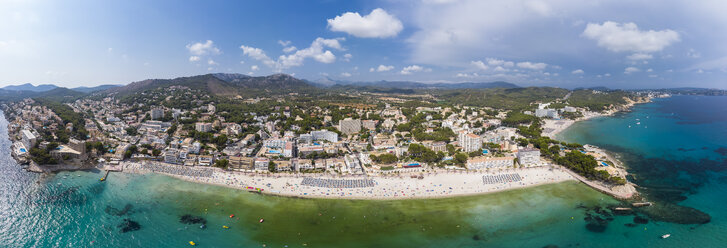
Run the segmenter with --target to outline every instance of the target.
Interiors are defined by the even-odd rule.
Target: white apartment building
[[[195,130],[199,132],[208,132],[212,131],[212,125],[211,123],[207,123],[198,122],[195,126]]]
[[[490,157],[478,156],[480,157],[469,158],[466,165],[468,169],[474,170],[478,170],[496,168],[506,168],[513,167],[514,163],[514,157]]]
[[[520,165],[525,166],[534,166],[540,164],[540,150],[533,148],[524,148],[518,150],[517,157]]]
[[[361,120],[359,119],[355,119],[347,118],[343,120],[339,120],[339,131],[340,131],[345,134],[352,134],[357,133],[361,131]]]
[[[459,131],[458,141],[464,152],[471,152],[476,151],[482,149],[482,138],[479,136],[472,133],[469,133],[465,131]]]

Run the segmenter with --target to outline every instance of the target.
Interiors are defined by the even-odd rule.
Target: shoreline
[[[632,107],[638,104],[642,104],[652,102],[652,98],[647,98],[644,100],[634,101],[629,99],[626,104],[609,110],[606,110],[605,113],[593,112],[589,111],[585,113],[583,117],[580,117],[574,120],[566,119],[562,119],[558,120],[550,119],[544,120],[545,122],[542,128],[544,129],[543,135],[552,139],[555,139],[556,136],[569,127],[575,123],[588,120],[599,117],[606,117],[615,115],[617,113],[625,111],[630,111]],[[549,132],[545,132],[546,129],[553,129]]]
[[[481,195],[505,191],[515,189],[526,188],[572,180],[578,181],[562,168],[533,167],[522,169],[511,169],[493,172],[452,172],[442,171],[430,173],[425,173],[423,179],[412,178],[408,175],[394,176],[373,176],[367,177],[353,176],[339,177],[330,175],[310,174],[283,174],[269,175],[227,171],[218,168],[200,167],[185,167],[176,165],[156,163],[172,171],[179,170],[192,171],[188,173],[212,173],[207,176],[199,176],[183,175],[166,172],[154,171],[148,168],[152,163],[123,162],[123,173],[140,174],[155,173],[194,183],[199,183],[219,186],[268,195],[287,197],[325,199],[376,200],[431,199]],[[321,187],[305,185],[301,182],[306,178],[312,178],[324,180],[342,180],[349,182],[356,180],[370,180],[375,183],[370,187],[342,188]],[[516,173],[523,180],[485,184],[482,176],[492,177],[509,175],[513,177]]]
[[[599,154],[603,154],[607,161],[611,161],[614,165],[609,173],[613,173],[626,179],[626,184],[613,186],[602,182],[589,180],[571,171],[566,169],[571,175],[590,187],[603,193],[611,196],[620,200],[625,200],[634,199],[640,195],[636,189],[637,185],[627,180],[628,173],[627,168],[624,163],[612,156],[610,151],[592,145],[584,144],[587,150],[592,150]],[[637,104],[642,104],[652,102],[652,98],[647,98],[635,101],[628,99],[626,104],[608,110],[604,113],[592,112],[586,112],[583,117],[578,118],[575,120],[546,120],[542,130],[551,129],[549,132],[544,132],[544,136],[557,140],[556,136],[574,124],[578,122],[589,120],[598,117],[603,117],[612,116],[617,113],[625,111],[630,111],[631,108]]]

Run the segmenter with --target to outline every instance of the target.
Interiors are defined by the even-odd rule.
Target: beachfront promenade
[[[365,177],[326,174],[277,173],[273,174],[261,173],[250,173],[230,171],[209,167],[188,167],[157,162],[123,162],[124,172],[133,173],[158,173],[193,182],[218,185],[238,189],[259,189],[263,193],[285,196],[319,198],[372,199],[389,199],[434,198],[481,194],[572,180],[576,179],[562,169],[547,167],[536,167],[485,172],[437,170],[433,172],[395,175],[381,175]],[[412,178],[411,175],[422,175],[424,178]]]

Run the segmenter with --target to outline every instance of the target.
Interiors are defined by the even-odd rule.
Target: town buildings
[[[539,149],[531,148],[524,148],[518,150],[517,155],[518,161],[520,165],[525,166],[534,166],[540,164],[540,151]]]
[[[150,117],[153,120],[158,120],[163,118],[164,114],[164,109],[160,107],[155,107],[157,108],[153,108],[149,111]]]
[[[339,121],[339,131],[343,133],[348,135],[357,133],[361,131],[361,120],[359,119],[355,119],[347,118]]]
[[[212,123],[203,123],[199,122],[195,124],[195,130],[199,132],[208,132],[212,131]]]
[[[460,131],[458,138],[458,141],[464,152],[471,152],[479,150],[482,148],[482,138],[479,136],[472,133],[469,133],[465,131]]]
[[[476,157],[467,159],[466,168],[473,170],[492,169],[499,168],[509,168],[513,167],[514,163],[514,157],[493,157],[480,156]]]

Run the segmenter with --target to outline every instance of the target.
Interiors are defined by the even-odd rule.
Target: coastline
[[[522,169],[506,169],[495,172],[463,171],[446,171],[442,170],[426,173],[424,179],[409,178],[413,175],[425,175],[421,173],[402,174],[395,176],[385,176],[379,175],[366,177],[342,176],[327,174],[311,174],[310,178],[329,180],[355,180],[362,179],[376,181],[374,187],[350,188],[324,188],[301,185],[301,181],[306,178],[306,174],[261,174],[226,171],[217,168],[201,167],[199,169],[212,170],[212,176],[207,178],[152,171],[140,167],[139,163],[124,161],[121,166],[124,172],[142,174],[151,172],[165,175],[191,182],[208,184],[268,194],[288,197],[379,200],[414,199],[442,198],[485,194],[514,189],[531,187],[571,180],[578,180],[590,187],[618,199],[624,200],[638,195],[633,183],[629,182],[625,185],[612,187],[603,183],[591,181],[581,177],[569,170],[556,165],[548,167],[534,167]],[[650,98],[643,101],[630,101],[625,105],[609,110],[605,113],[588,112],[582,117],[575,120],[547,120],[544,128],[553,123],[562,122],[545,135],[552,138],[578,121],[584,121],[595,117],[608,116],[620,111],[626,110],[638,103],[650,102]],[[510,182],[503,182],[493,185],[484,185],[484,176],[514,175],[522,176],[522,181]],[[69,170],[81,170],[94,168],[66,168],[69,166],[54,166],[54,168],[44,168],[36,165],[34,172],[53,172]],[[616,164],[624,164],[610,156],[606,156]],[[627,175],[625,167],[619,166],[623,176]],[[177,166],[170,164],[165,164],[165,166]]]
[[[543,126],[543,135],[556,140],[556,136],[577,122],[585,121],[593,118],[611,116],[619,112],[628,111],[637,104],[650,103],[652,98],[645,98],[634,101],[628,98],[626,104],[608,110],[604,113],[592,112],[586,112],[583,117],[578,118],[575,120],[556,120],[548,119]],[[637,185],[627,180],[625,185],[619,185],[613,186],[602,182],[589,180],[569,170],[568,171],[571,175],[590,187],[604,193],[621,200],[636,199],[640,194],[636,189]],[[624,163],[612,156],[610,151],[592,145],[584,144],[588,151],[602,156],[602,158],[613,163],[614,166],[602,169],[609,171],[609,173],[626,179],[628,175],[627,167]]]
[[[627,103],[621,106],[607,110],[603,113],[589,111],[585,112],[583,117],[580,117],[574,120],[566,119],[557,120],[549,119],[545,120],[543,127],[543,136],[553,139],[560,133],[572,125],[578,122],[589,120],[598,117],[602,117],[611,116],[619,112],[626,111],[630,111],[631,108],[637,104],[642,104],[651,102],[651,98],[646,98],[642,100],[635,101],[628,99]]]
[[[563,169],[556,167],[535,167],[520,169],[512,169],[493,172],[454,172],[440,171],[429,173],[424,173],[424,179],[411,178],[409,174],[397,176],[344,177],[329,175],[313,175],[309,177],[304,174],[278,174],[272,175],[225,171],[219,168],[201,167],[190,168],[176,165],[157,163],[162,166],[169,167],[171,171],[179,170],[194,171],[190,173],[207,173],[211,172],[210,176],[195,176],[148,170],[151,163],[122,162],[123,172],[137,174],[156,173],[195,183],[200,183],[225,187],[264,194],[288,197],[338,199],[375,200],[422,199],[444,198],[487,194],[509,190],[562,182],[576,179]],[[371,180],[375,183],[370,187],[344,188],[334,188],[305,185],[301,182],[306,178],[313,178],[327,180]],[[484,184],[483,176],[489,177],[515,174],[521,177],[521,181],[509,181],[490,184]],[[420,175],[418,172],[411,175]]]

